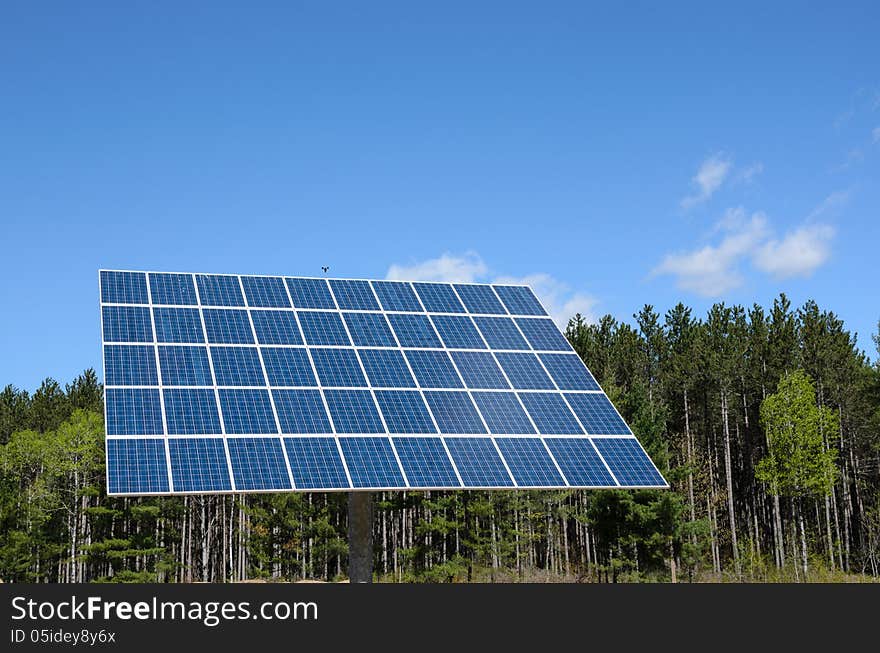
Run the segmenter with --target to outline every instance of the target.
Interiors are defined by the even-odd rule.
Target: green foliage
[[[761,420],[766,431],[769,449],[768,454],[758,463],[756,474],[759,479],[767,483],[774,494],[796,497],[813,495],[826,496],[830,494],[838,473],[835,463],[837,452],[835,448],[825,444],[826,437],[837,433],[839,426],[836,415],[830,410],[816,405],[816,392],[810,379],[803,371],[796,371],[785,375],[779,383],[776,393],[767,397],[761,407]]]

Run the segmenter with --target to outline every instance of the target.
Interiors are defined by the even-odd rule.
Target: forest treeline
[[[606,316],[593,325],[576,315],[565,333],[672,485],[670,491],[596,491],[400,492],[377,494],[374,525],[375,569],[381,581],[703,581],[707,580],[786,581],[877,579],[880,574],[880,355],[873,364],[838,317],[810,302],[795,311],[783,294],[770,308],[715,305],[702,319],[680,304],[662,316],[646,305],[629,325]],[[0,394],[0,579],[7,582],[122,581],[231,581],[254,578],[335,580],[346,576],[346,494],[282,494],[109,499],[105,492],[102,389],[92,369],[64,387],[49,378],[32,394],[8,385]]]

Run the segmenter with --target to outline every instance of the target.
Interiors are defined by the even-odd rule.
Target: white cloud
[[[707,245],[695,251],[670,254],[653,270],[652,275],[670,275],[675,277],[678,287],[709,297],[718,296],[741,285],[742,277],[738,269],[740,260],[753,251],[767,236],[767,219],[762,213],[755,213],[749,218],[742,208],[728,210],[715,229],[725,234],[720,243],[716,245]]]
[[[827,261],[830,256],[830,244],[836,232],[830,225],[816,224],[801,227],[790,232],[781,240],[771,240],[761,246],[754,256],[754,266],[778,279],[810,276],[815,270]]]
[[[389,268],[385,278],[393,280],[436,281],[455,282],[473,282],[488,275],[488,267],[479,255],[473,251],[468,251],[461,255],[454,255],[446,252],[439,257],[407,265],[392,264]]]
[[[762,173],[764,169],[763,163],[759,162],[756,162],[739,171],[736,176],[736,180],[737,182],[746,184],[751,183],[754,179],[756,177]]]
[[[598,303],[596,299],[587,293],[573,290],[568,284],[546,273],[534,273],[523,277],[505,276],[495,276],[491,283],[524,284],[530,286],[553,319],[564,329],[569,319],[579,312],[589,322],[596,322],[596,316],[593,309]],[[385,278],[396,280],[411,280],[457,282],[487,282],[490,277],[489,267],[477,252],[469,251],[461,255],[446,253],[437,258],[412,263],[407,265],[391,264]]]
[[[719,152],[704,160],[692,180],[693,185],[697,187],[697,193],[684,197],[681,201],[681,207],[686,210],[709,199],[721,186],[731,170],[732,162]]]
[[[880,126],[876,127],[872,130],[872,142],[876,144],[876,143],[880,143]]]
[[[830,214],[836,214],[848,201],[852,192],[849,190],[836,191],[828,195],[807,217],[807,222],[810,222],[822,216]]]

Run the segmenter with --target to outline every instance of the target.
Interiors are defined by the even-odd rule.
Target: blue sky
[[[89,365],[100,369],[97,269],[108,268],[315,275],[328,264],[334,277],[528,278],[558,316],[575,311],[627,319],[646,302],[664,311],[681,299],[702,314],[713,301],[766,305],[782,290],[798,305],[810,297],[839,314],[869,352],[880,311],[876,261],[880,239],[880,9],[876,3],[783,4],[643,3],[609,8],[576,3],[315,3],[58,3],[6,2],[0,28],[0,213],[4,246],[0,258],[0,380],[32,391],[46,375],[67,382]]]

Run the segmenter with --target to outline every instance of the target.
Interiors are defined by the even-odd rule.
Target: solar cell
[[[258,341],[262,344],[281,345],[302,345],[302,340],[294,311],[270,310],[250,311],[251,317]]]
[[[504,464],[491,438],[457,437],[449,437],[444,439],[465,487],[512,487],[514,484],[504,465]]]
[[[506,310],[497,297],[491,287],[487,285],[465,284],[455,284],[454,286],[456,291],[469,312],[481,314],[506,314]]]
[[[630,431],[626,424],[619,416],[611,403],[603,393],[566,393],[566,398],[588,434],[615,435],[629,435]]]
[[[472,352],[452,351],[451,355],[467,387],[479,389],[509,389],[509,385],[491,353],[487,352]]]
[[[396,347],[397,343],[384,316],[378,313],[343,313],[344,318],[353,342],[355,346],[364,347]]]
[[[663,487],[666,483],[635,438],[594,438],[593,442],[621,486],[632,487]]]
[[[306,343],[310,345],[337,346],[350,346],[351,344],[339,313],[311,311],[299,311],[298,316],[303,332]]]
[[[290,308],[291,304],[283,280],[279,277],[262,277],[242,276],[241,279],[249,307],[284,308]]]
[[[334,438],[326,437],[291,437],[284,440],[292,474],[296,488],[303,490],[349,488],[349,484],[346,476],[341,457]]]
[[[214,386],[206,346],[190,346],[162,345],[158,347],[159,361],[163,385],[170,386]]]
[[[205,339],[203,327],[198,309],[180,308],[154,308],[153,313],[155,324],[157,341],[161,343],[204,343]]]
[[[169,491],[168,474],[164,439],[125,439],[109,438],[107,444],[108,494],[142,494],[163,493]]]
[[[564,486],[565,484],[550,456],[539,438],[496,438],[496,442],[519,487],[529,487]]]
[[[417,292],[425,309],[429,312],[436,313],[466,313],[465,309],[456,295],[451,285],[442,283],[420,283],[416,282],[412,285]]]
[[[446,315],[432,316],[432,320],[446,347],[450,349],[487,349],[485,344],[476,328],[468,316]]]
[[[252,490],[291,489],[290,481],[280,438],[228,438],[227,443],[236,490]]]
[[[213,275],[197,274],[196,279],[199,299],[202,306],[244,306],[245,304],[238,278],[237,276],[221,275]]]
[[[107,345],[104,349],[105,384],[110,385],[158,385],[158,379],[154,347],[150,345]]]
[[[387,281],[372,281],[373,288],[381,303],[382,307],[385,311],[417,312],[422,311],[422,307],[410,284],[405,282]]]
[[[547,315],[540,303],[529,288],[525,286],[514,286],[494,285],[493,287],[511,315]]]
[[[152,302],[155,305],[197,305],[198,303],[192,275],[188,274],[162,273],[149,273],[149,280]]]
[[[343,437],[339,440],[351,479],[354,487],[359,488],[369,487],[374,488],[406,488],[405,483],[388,438],[384,437]]]
[[[101,301],[107,303],[140,304],[149,304],[145,273],[138,272],[100,271]]]
[[[453,467],[440,438],[434,437],[396,437],[392,439],[403,469],[411,487],[428,488],[444,488],[460,486]]]
[[[438,337],[431,324],[429,318],[425,315],[397,313],[390,313],[388,318],[401,347],[432,348],[441,348],[442,346]]]
[[[329,281],[333,294],[340,309],[347,310],[381,310],[372,291],[369,282],[365,281],[357,280],[330,279]]]
[[[422,399],[421,393],[414,391],[379,390],[375,392],[377,401],[390,433],[408,434],[413,433],[437,433],[436,429]]]
[[[232,489],[224,445],[222,438],[176,438],[168,440],[172,478],[175,492],[215,492],[228,491]]]
[[[600,390],[599,386],[587,368],[576,354],[557,354],[548,353],[538,355],[560,390]]]
[[[425,391],[425,398],[442,434],[469,434],[486,433],[486,430],[467,392]]]
[[[301,308],[322,309],[333,309],[336,307],[328,286],[326,280],[322,279],[296,278],[286,278],[285,281],[293,301],[294,306],[299,309]]]
[[[583,438],[546,438],[545,442],[569,483],[572,487],[614,487],[616,483],[594,449],[589,439]]]
[[[437,488],[571,487],[665,487],[665,482],[597,383],[528,287],[521,286],[112,271],[99,272],[104,351],[108,489],[113,494],[190,492]]]
[[[254,337],[247,311],[231,309],[204,309],[202,313],[209,343],[224,344],[254,344]]]
[[[371,386],[379,388],[414,388],[416,385],[411,375],[401,352],[396,350],[376,349],[360,349],[358,352]]]
[[[405,355],[421,388],[462,388],[463,386],[458,374],[447,352],[443,351],[417,350],[407,350]]]

